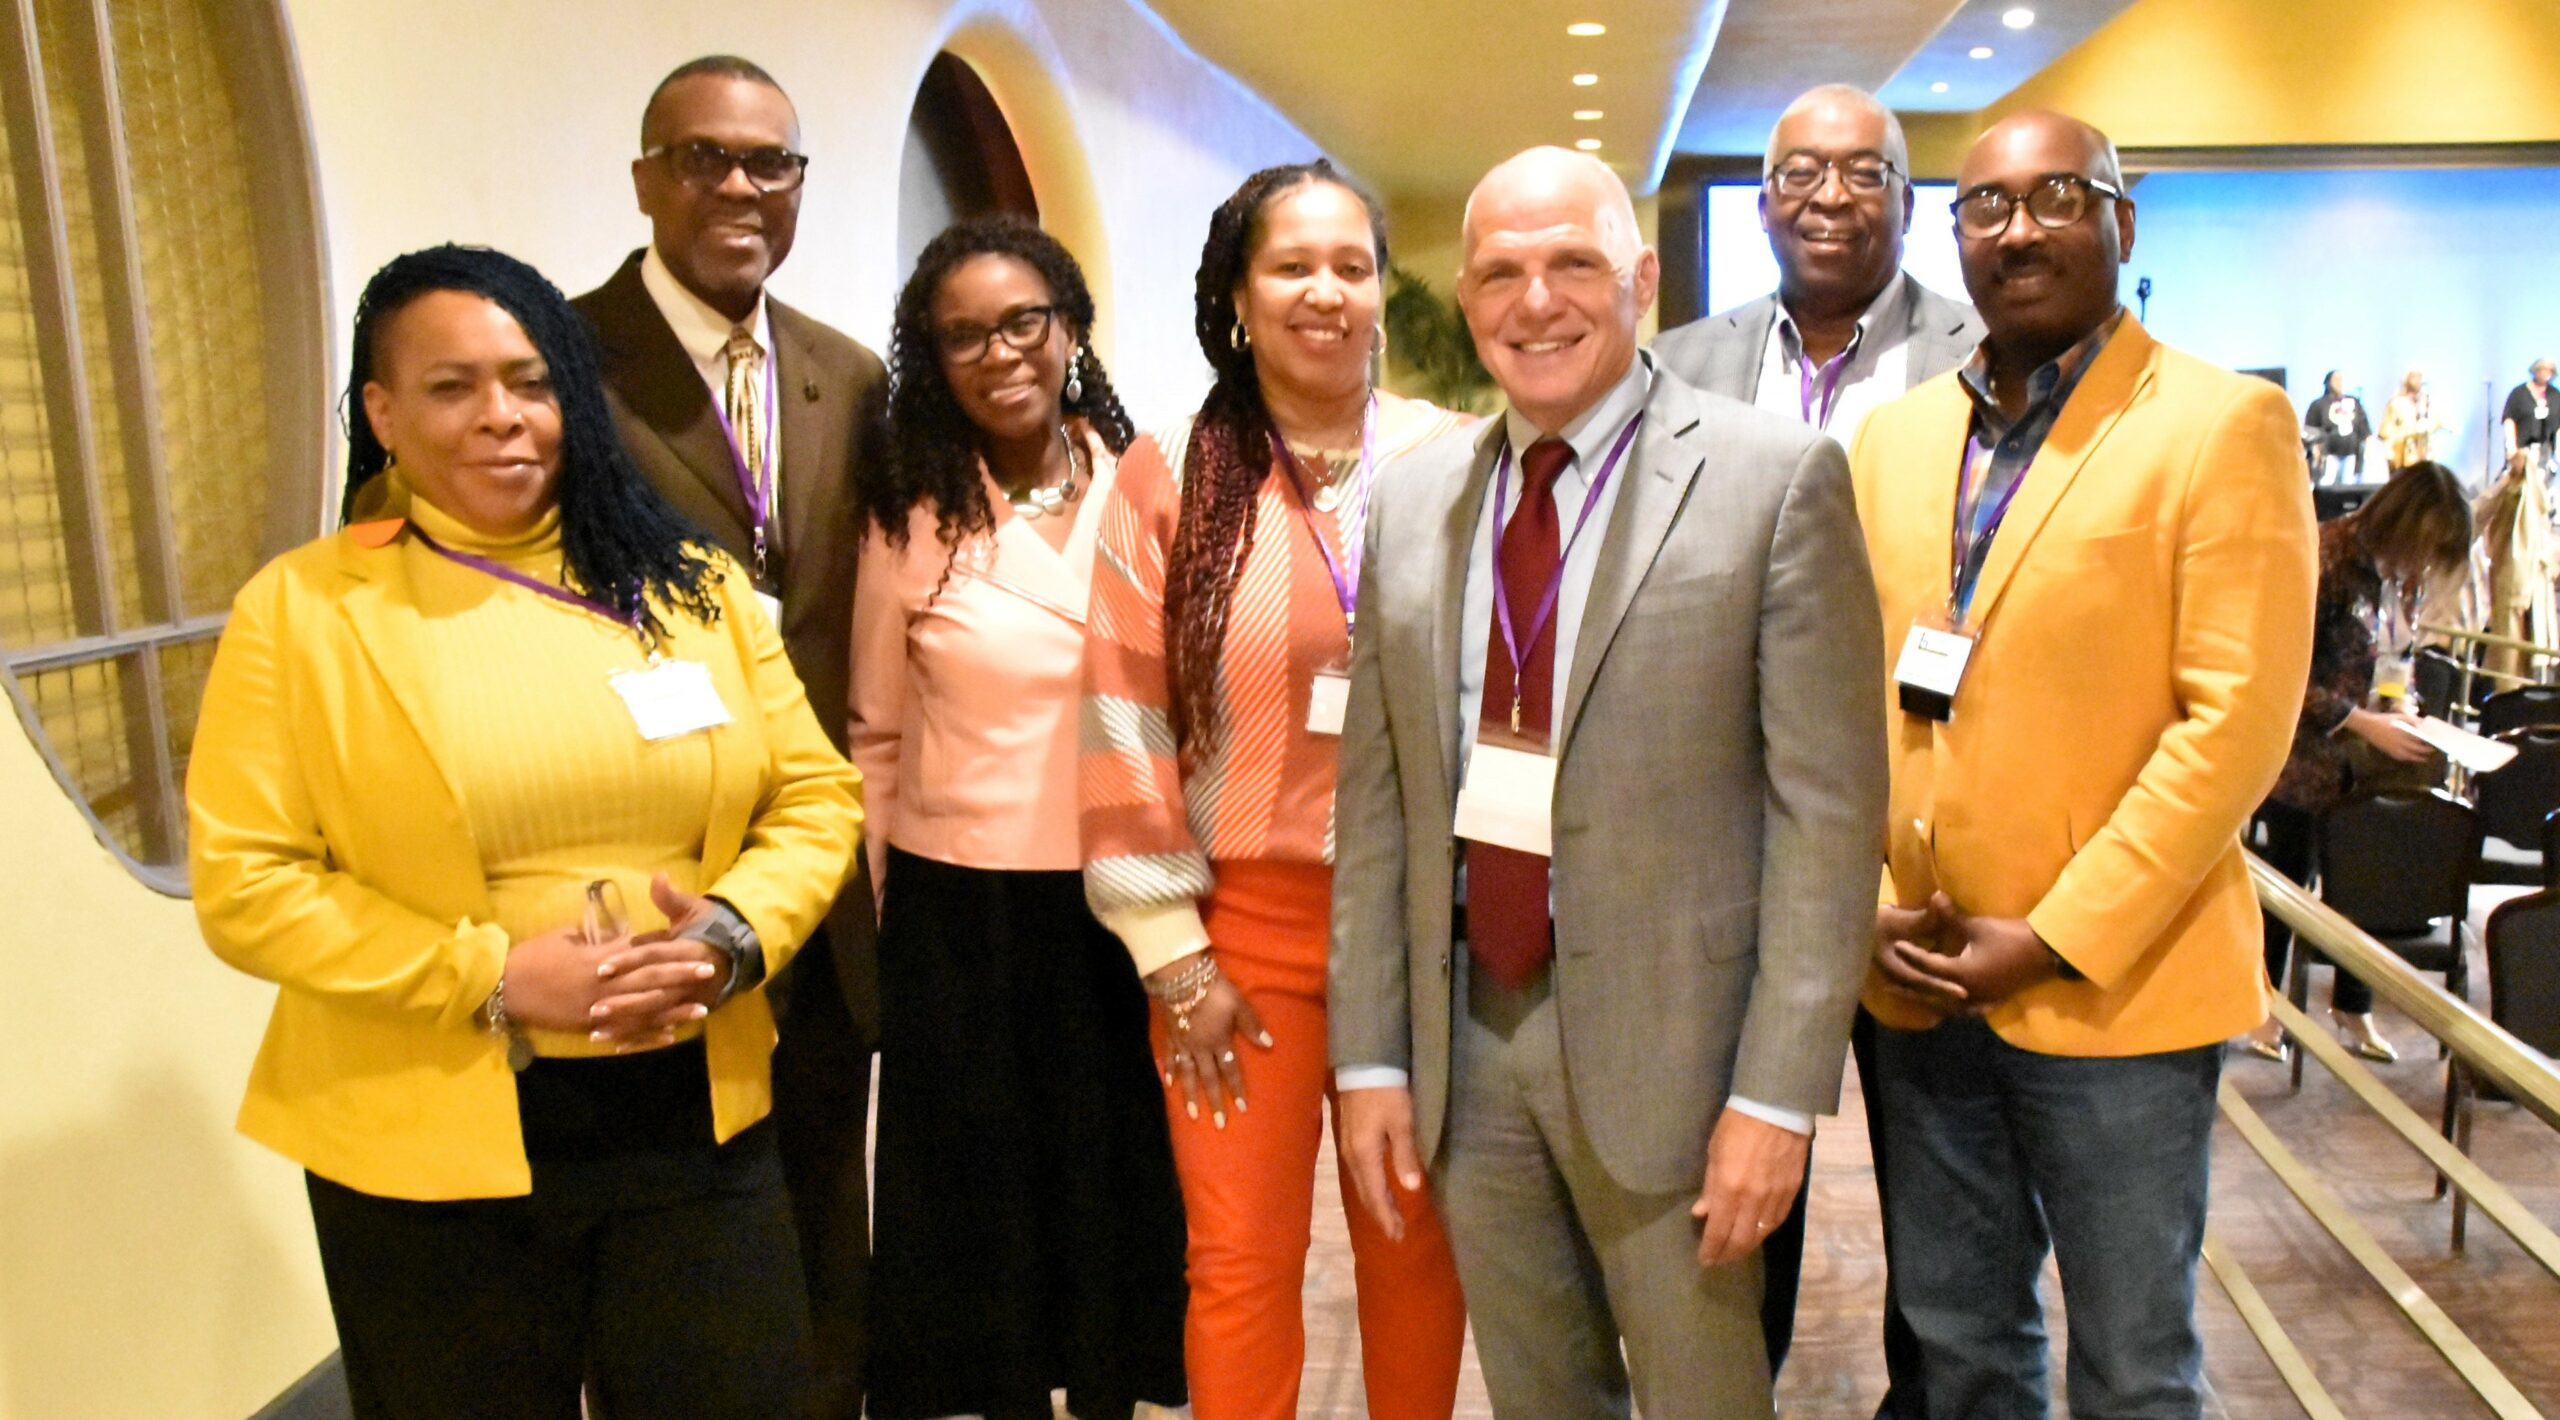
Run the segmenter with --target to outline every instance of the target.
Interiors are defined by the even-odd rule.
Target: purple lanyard
[[[1644,417],[1641,408],[1620,430],[1596,477],[1592,480],[1572,530],[1563,545],[1531,619],[1526,645],[1534,646],[1554,615],[1564,580],[1564,566],[1620,460],[1630,446]],[[1494,498],[1494,545],[1492,584],[1497,624],[1514,668],[1513,721],[1517,723],[1520,695],[1519,686],[1523,641],[1516,635],[1502,567],[1499,543],[1507,523],[1505,512],[1511,452],[1507,439],[1496,464]]]
[[[1859,334],[1854,332],[1849,342],[1833,357],[1821,365],[1819,372],[1820,403],[1818,420],[1816,414],[1817,373],[1811,359],[1800,352],[1798,358],[1800,378],[1800,418],[1818,429],[1826,429],[1835,408],[1847,364],[1858,344]]]
[[[452,562],[526,589],[545,597],[620,625],[627,625],[646,643],[648,639],[636,614],[627,618],[618,614],[607,604],[547,583],[489,558],[447,547],[436,540],[411,519],[407,526],[422,546]]]
[[[1960,626],[1965,619],[1992,541],[2026,476],[2025,469],[2002,491],[1986,517],[1980,505],[1983,488],[1973,480],[1977,465],[1991,460],[1993,455],[1978,433],[1968,439],[1960,467],[1951,556],[1951,620]]]
[[[778,425],[777,383],[768,351],[765,356],[765,436],[759,449],[759,468],[749,471],[736,430],[725,409],[726,395],[712,403],[732,456],[733,467],[750,513],[755,575],[759,581],[765,579],[772,482],[772,436]]]
[[[1356,594],[1367,503],[1375,469],[1376,397],[1370,396],[1363,426],[1361,454],[1348,495],[1337,514],[1337,528],[1345,549],[1339,559],[1316,523],[1312,480],[1294,454],[1274,429],[1270,442],[1300,497],[1302,519],[1323,560],[1334,587],[1348,635],[1356,632]]]

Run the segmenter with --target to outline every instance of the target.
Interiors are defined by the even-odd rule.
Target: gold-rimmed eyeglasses
[[[1774,191],[1788,198],[1801,199],[1817,193],[1829,174],[1836,171],[1849,191],[1860,196],[1881,193],[1892,178],[1902,172],[1891,161],[1873,153],[1859,153],[1832,159],[1804,152],[1789,155],[1768,172],[1765,181]]]

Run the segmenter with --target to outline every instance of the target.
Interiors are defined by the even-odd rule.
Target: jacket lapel
[[[1704,462],[1704,446],[1693,437],[1701,425],[1696,401],[1659,373],[1646,409],[1646,424],[1633,450],[1633,465],[1617,475],[1628,479],[1619,491],[1599,553],[1566,685],[1558,755],[1569,751],[1582,707],[1607,649],[1661,547]]]
[[[2157,345],[2129,313],[2074,389],[2022,480],[1994,538],[1973,596],[1970,618],[1977,626],[1987,623],[2020,562],[2063,496],[2127,408],[2149,383],[2156,367]],[[1960,433],[1951,446],[1961,449],[1964,437]],[[1952,527],[1952,503],[1946,525]]]
[[[1453,803],[1458,787],[1459,748],[1464,739],[1458,697],[1466,577],[1496,455],[1503,441],[1503,420],[1499,416],[1489,419],[1473,441],[1472,455],[1458,470],[1436,542],[1441,561],[1430,587],[1433,597],[1431,693],[1440,707],[1439,721],[1445,786]]]
[[[1749,304],[1727,317],[1733,328],[1728,339],[1718,344],[1718,356],[1724,367],[1714,373],[1717,378],[1706,383],[1703,388],[1739,390],[1742,403],[1756,402],[1758,382],[1763,372],[1764,358],[1779,308],[1777,298],[1771,294]]]
[[[775,349],[773,376],[781,431],[779,471],[781,516],[773,533],[779,544],[786,601],[799,601],[792,593],[823,595],[817,581],[829,541],[849,533],[846,477],[854,412],[842,386],[831,391],[820,373],[806,318],[768,296],[769,324]],[[799,561],[789,555],[796,546],[814,549],[804,579]]]
[[[706,528],[727,545],[745,548],[751,541],[749,514],[728,440],[701,375],[650,296],[640,275],[641,254],[635,252],[607,283],[581,305],[596,328],[606,383],[650,437],[630,450],[636,458],[684,472],[733,523],[729,529]],[[786,404],[784,450],[790,451],[789,408]]]
[[[422,825],[422,841],[433,839],[439,829],[447,841],[472,844],[473,863],[478,864],[478,850],[452,776],[434,754],[438,737],[414,677],[429,661],[422,645],[421,619],[400,559],[400,522],[392,520],[358,526],[341,535],[341,572],[350,585],[336,603],[370,665],[372,676],[398,708],[441,796],[431,799],[405,798],[399,812]]]

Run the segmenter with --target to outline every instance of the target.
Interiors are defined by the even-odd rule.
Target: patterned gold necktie
[[[748,504],[754,544],[755,572],[760,580],[764,575],[767,552],[767,515],[771,494],[765,456],[766,431],[760,422],[757,395],[762,352],[745,326],[735,326],[724,349],[728,362],[724,393],[725,412],[740,464],[743,494]]]

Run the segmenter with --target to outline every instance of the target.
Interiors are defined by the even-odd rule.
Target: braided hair
[[[1279,198],[1309,183],[1327,183],[1348,191],[1366,210],[1376,250],[1376,271],[1387,270],[1386,226],[1378,203],[1326,160],[1270,167],[1253,174],[1214,211],[1194,283],[1195,334],[1215,378],[1194,422],[1185,452],[1176,535],[1168,556],[1163,613],[1171,722],[1182,767],[1189,769],[1216,731],[1218,671],[1236,579],[1251,549],[1258,492],[1270,469],[1274,426],[1262,396],[1255,357],[1238,316],[1236,300],[1265,233],[1265,215]]]
[[[533,267],[493,249],[448,244],[395,257],[370,279],[357,305],[345,422],[349,445],[341,518],[352,522],[363,490],[392,460],[362,410],[365,386],[384,374],[384,327],[412,302],[435,291],[465,291],[498,305],[516,320],[545,362],[562,418],[556,486],[566,579],[571,588],[630,617],[653,641],[667,634],[657,608],[675,609],[706,625],[718,620],[717,571],[704,538],[658,495],[632,463],[611,420],[592,333],[558,290]]]
[[[1077,347],[1071,372],[1081,386],[1075,398],[1062,398],[1061,414],[1085,419],[1115,457],[1133,443],[1136,432],[1091,344],[1096,308],[1078,263],[1057,239],[1023,217],[1001,214],[955,222],[926,245],[895,306],[889,356],[891,458],[866,463],[863,502],[869,515],[893,546],[906,546],[911,511],[922,502],[936,509],[938,541],[952,553],[969,537],[993,530],[994,512],[979,472],[978,431],[962,411],[944,374],[931,321],[931,303],[949,274],[976,256],[997,255],[1021,261],[1043,278],[1056,318],[1066,323]]]

